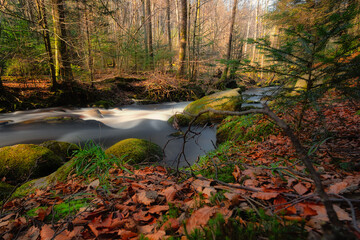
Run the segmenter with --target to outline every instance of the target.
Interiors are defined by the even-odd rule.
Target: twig
[[[355,210],[353,205],[350,200],[338,194],[333,194],[335,193],[331,194],[342,199],[347,202],[347,203],[349,206],[351,210],[351,214],[353,226],[356,231],[360,233],[360,229],[358,225],[357,226],[357,222]]]

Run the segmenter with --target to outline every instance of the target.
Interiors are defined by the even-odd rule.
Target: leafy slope
[[[170,236],[174,239],[224,239],[225,234],[230,239],[257,239],[261,237],[272,239],[306,238],[301,224],[305,223],[305,230],[312,236],[318,238],[322,233],[321,224],[327,221],[325,209],[314,191],[314,186],[305,169],[299,162],[289,140],[281,134],[267,136],[261,142],[251,141],[230,144],[226,151],[211,154],[212,161],[204,161],[196,170],[196,174],[202,173],[207,177],[211,170],[215,180],[198,175],[190,178],[182,174],[182,182],[171,173],[169,169],[159,166],[136,169],[129,167],[133,174],[118,168],[109,169],[109,192],[105,192],[97,179],[85,180],[72,175],[66,183],[59,183],[55,186],[44,191],[39,190],[29,196],[6,203],[0,218],[0,236],[5,239],[93,239],[162,239]],[[330,137],[315,139],[322,131],[317,114],[309,111],[300,137],[310,150],[317,168],[328,192],[335,201],[335,209],[340,219],[345,222],[356,235],[360,236],[356,229],[356,219],[359,215],[359,199],[355,196],[359,194],[360,175],[356,167],[359,155],[360,122],[356,110],[347,103],[338,103],[332,108],[324,106],[324,121]],[[216,179],[220,171],[229,165],[233,176],[231,183],[225,183]],[[75,201],[74,206],[60,213],[58,205],[66,203],[70,205]],[[79,205],[78,199],[87,199],[83,205]],[[349,198],[353,202],[350,206],[345,198]],[[292,121],[290,115],[285,115],[288,121]],[[272,214],[279,217],[269,218]],[[27,214],[33,208],[32,214]],[[293,115],[297,114],[296,108]]]

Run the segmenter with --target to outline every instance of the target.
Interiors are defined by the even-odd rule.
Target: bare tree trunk
[[[255,25],[254,36],[254,40],[258,39],[257,38],[258,24],[259,6],[260,8],[259,0],[257,0],[257,6],[255,12]],[[252,57],[252,62],[254,62],[256,58],[255,59],[256,51],[256,47],[254,43]]]
[[[86,1],[87,0],[83,0],[84,10],[84,16],[86,32],[87,46],[87,59],[88,67],[90,74],[90,79],[92,88],[94,85],[94,70],[93,63],[92,48],[90,32],[89,15],[88,17],[89,12]]]
[[[233,34],[237,8],[238,2],[238,0],[234,0],[233,4],[232,13],[231,19],[229,36],[228,43],[226,58],[226,64],[221,77],[220,82],[222,83],[227,80],[227,77],[229,69],[229,62],[231,58],[232,44]]]
[[[148,39],[148,46],[150,61],[150,69],[153,70],[154,70],[154,54],[153,50],[152,33],[152,28],[151,11],[151,5],[150,0],[146,0],[146,16],[147,28],[148,36],[147,41]]]
[[[170,7],[170,0],[166,0],[166,7],[167,23],[167,31],[168,43],[169,51],[171,54],[172,50],[172,45],[171,28],[171,24]],[[170,70],[172,70],[172,57],[169,57],[169,62]]]
[[[61,77],[63,81],[68,82],[73,82],[73,76],[71,66],[70,56],[67,44],[67,36],[65,20],[64,0],[52,0],[54,26],[55,40],[57,55],[57,67]]]
[[[192,54],[193,58],[191,70],[191,80],[196,80],[197,70],[197,66],[199,47],[199,36],[198,36],[200,33],[200,8],[201,0],[197,0],[196,5],[194,21],[193,34],[193,45]]]
[[[52,52],[51,42],[50,38],[46,12],[44,1],[45,0],[36,0],[36,4],[38,9],[39,15],[39,23],[42,29],[42,35],[44,42],[45,48],[47,52],[48,56],[48,60],[50,69],[51,83],[52,82],[51,90],[56,90],[58,86],[55,69],[53,53]]]
[[[187,35],[187,0],[182,0],[180,1],[181,5],[181,14],[180,33],[180,39],[179,58],[179,66],[177,75],[179,76],[183,76],[185,71],[185,61],[186,55]]]

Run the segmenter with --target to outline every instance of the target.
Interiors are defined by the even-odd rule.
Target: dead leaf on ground
[[[155,191],[142,191],[136,194],[136,198],[137,202],[141,203],[145,205],[149,205],[155,202],[158,196],[158,193]]]
[[[159,231],[153,234],[149,234],[145,236],[148,238],[150,239],[148,240],[159,240],[164,239],[162,238],[166,235],[165,231],[161,230],[159,230]]]
[[[212,207],[206,206],[202,208],[195,211],[188,220],[186,224],[186,228],[188,232],[192,232],[192,230],[201,226],[204,226],[215,213],[216,211],[214,207]]]
[[[44,225],[43,225],[40,232],[41,240],[51,240],[53,238],[54,234],[55,233],[53,229],[51,229],[50,225],[46,224]]]
[[[308,190],[308,188],[301,183],[296,184],[294,187],[293,187],[298,194],[301,195],[305,194]]]
[[[169,209],[169,205],[158,205],[151,207],[148,211],[153,214],[155,213],[158,214],[164,211],[168,211]]]
[[[338,194],[345,189],[347,189],[345,188],[349,185],[348,184],[347,182],[338,182],[340,183],[335,183],[335,184],[330,186],[329,189],[329,191],[327,192],[331,193]]]
[[[253,196],[251,197],[260,199],[265,200],[269,200],[275,198],[280,194],[276,192],[256,192],[251,195]]]

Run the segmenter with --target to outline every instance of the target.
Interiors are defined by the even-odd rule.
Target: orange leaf
[[[157,205],[152,207],[147,211],[150,213],[155,214],[153,213],[159,214],[161,212],[169,210],[169,205]]]
[[[136,194],[136,198],[138,202],[143,204],[145,205],[149,205],[153,203],[154,203],[158,196],[158,193],[155,191],[142,191]]]
[[[122,240],[127,240],[129,239],[137,236],[137,234],[133,232],[126,230],[122,229],[118,231],[118,235],[120,236]]]
[[[269,200],[275,198],[279,195],[279,193],[273,192],[256,192],[252,194],[252,197],[264,200]]]
[[[207,206],[195,211],[188,220],[186,226],[187,231],[190,232],[196,228],[202,226],[206,225],[206,224],[209,220],[215,213],[216,212],[215,208]]]
[[[165,231],[161,230],[159,230],[159,231],[153,234],[149,234],[145,236],[151,240],[157,240],[164,239],[162,238],[166,235]]]
[[[304,207],[303,214],[301,215],[306,216],[313,216],[317,215],[317,212],[313,209],[307,205],[305,205]]]
[[[163,189],[163,194],[165,195],[167,202],[171,202],[175,199],[177,191],[179,191],[173,186],[171,186],[169,187],[164,190]]]
[[[54,232],[49,225],[46,224],[43,226],[42,227],[40,232],[41,240],[49,240],[53,238],[55,232]]]
[[[302,184],[303,183],[299,183],[297,184],[293,187],[298,194],[301,195],[305,194],[308,190],[309,189]]]
[[[337,183],[333,185],[332,184],[329,188],[329,193],[331,193],[338,194],[348,186],[348,183],[346,182],[340,182],[338,183]]]

